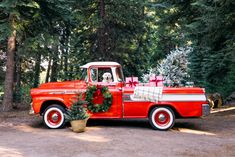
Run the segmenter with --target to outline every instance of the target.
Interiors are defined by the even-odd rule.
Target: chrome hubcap
[[[58,119],[58,116],[55,112],[52,116],[52,120],[55,121],[59,120]]]
[[[164,122],[166,119],[165,115],[164,114],[160,114],[158,118],[158,119],[160,122]]]

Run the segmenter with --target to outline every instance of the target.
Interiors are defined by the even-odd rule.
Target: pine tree
[[[28,20],[27,18],[22,11],[28,10],[32,11],[33,9],[38,8],[38,6],[36,2],[32,1],[24,2],[26,1],[6,0],[2,0],[0,6],[0,16],[3,22],[1,23],[0,28],[1,26],[0,32],[4,33],[1,39],[4,40],[7,38],[7,55],[6,72],[4,84],[4,96],[3,100],[2,109],[4,111],[10,111],[13,105],[13,90],[14,74],[14,70],[15,60],[14,60],[16,49],[17,32],[19,32],[25,28],[23,27],[27,24]]]
[[[192,50],[193,49],[189,47],[185,48],[180,47],[182,48],[178,48],[170,52],[171,53],[167,55],[166,58],[161,61],[157,69],[158,73],[163,76],[165,80],[170,80],[170,81],[175,83],[186,82],[189,78],[188,70],[189,72],[188,66],[189,62],[188,61],[188,56],[189,54]]]
[[[75,32],[76,37],[77,37],[75,49],[77,49],[79,58],[78,62],[82,63],[92,61],[100,61],[109,60],[116,61],[120,63],[124,66],[124,71],[126,75],[140,75],[146,65],[147,61],[148,53],[148,49],[146,48],[148,39],[146,39],[147,26],[144,20],[147,17],[145,11],[145,0],[130,1],[122,0],[116,1],[108,0],[102,1],[104,0],[96,1],[92,0],[88,1],[87,0],[78,2],[77,6],[79,11],[79,18],[80,22],[77,28],[78,32]]]
[[[201,86],[206,88],[208,92],[218,92],[222,94],[226,97],[229,93],[224,91],[235,91],[234,87],[230,85],[231,81],[227,78],[234,78],[233,68],[230,67],[234,64],[234,57],[233,55],[235,51],[234,42],[234,30],[233,32],[234,24],[234,14],[235,2],[231,0],[226,1],[222,0],[213,0],[209,1],[205,0],[177,0],[173,1],[169,0],[158,0],[155,5],[156,9],[156,14],[159,16],[158,27],[159,40],[156,51],[158,51],[153,59],[159,57],[159,54],[164,54],[164,48],[171,48],[177,45],[179,46],[191,44],[193,51],[190,55],[190,66],[189,64],[191,78],[195,83],[196,86]]]
[[[233,30],[235,19],[231,16],[235,13],[234,9],[235,5],[234,1],[230,0],[226,1],[199,1],[199,0],[192,3],[191,4],[194,10],[197,10],[198,12],[197,16],[194,21],[190,22],[188,25],[191,37],[195,38],[195,42],[194,51],[191,56],[191,60],[192,64],[191,69],[192,78],[200,85],[206,87],[208,92],[217,92],[221,93],[225,97],[229,95],[229,91],[234,91],[235,89],[231,84],[231,80],[230,79],[234,77],[233,69],[231,65],[234,65],[234,57],[235,47],[233,43],[235,41],[233,36],[235,35]]]

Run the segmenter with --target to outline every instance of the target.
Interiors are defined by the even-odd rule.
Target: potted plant
[[[89,119],[89,114],[87,112],[87,108],[86,106],[87,102],[83,100],[79,99],[73,103],[70,108],[71,109],[68,109],[66,114],[65,115],[65,119],[70,122],[72,129],[75,132],[84,132],[86,127],[87,120]]]

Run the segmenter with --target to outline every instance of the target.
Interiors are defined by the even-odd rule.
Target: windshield
[[[123,82],[124,80],[123,72],[122,71],[121,67],[116,67],[115,71],[116,73],[117,81],[119,82]]]

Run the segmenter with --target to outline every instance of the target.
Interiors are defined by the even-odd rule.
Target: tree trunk
[[[68,60],[69,56],[68,58],[69,52],[69,47],[70,43],[69,45],[70,41],[70,31],[69,26],[66,26],[65,33],[65,37],[66,41],[65,44],[64,59],[64,69],[65,79],[63,80],[67,81],[69,77],[68,74]]]
[[[64,72],[65,76],[64,80],[67,81],[68,79],[68,49],[67,47],[65,51],[64,62]]]
[[[106,56],[107,58],[106,53],[106,48],[107,50],[106,46],[105,31],[105,5],[104,0],[99,0],[99,14],[101,22],[100,27],[98,30],[98,52],[101,54],[98,56],[101,56],[102,60],[105,60]]]
[[[51,70],[51,82],[56,82],[57,81],[58,69],[59,71],[58,66],[58,59],[59,61],[58,56],[58,52],[59,54],[58,50],[58,46],[54,46],[56,47],[53,49],[53,60]]]
[[[4,94],[2,107],[2,111],[10,111],[12,109],[13,105],[13,92],[14,74],[14,58],[16,47],[16,30],[13,30],[12,34],[11,35],[8,39],[7,58],[6,68],[6,72],[4,84]]]
[[[51,67],[51,55],[49,58],[48,66],[47,70],[46,77],[45,81],[46,83],[49,82],[50,75]]]
[[[16,53],[15,62],[15,74],[14,79],[15,77],[15,88],[14,86],[15,92],[15,97],[14,99],[16,100],[14,100],[16,104],[15,105],[17,106],[13,106],[13,108],[17,108],[18,103],[22,102],[21,101],[21,95],[20,91],[21,87],[21,57],[17,54]]]
[[[38,86],[40,82],[40,72],[41,58],[41,52],[38,52],[36,56],[35,72],[34,83],[33,87],[35,88],[38,87]]]

